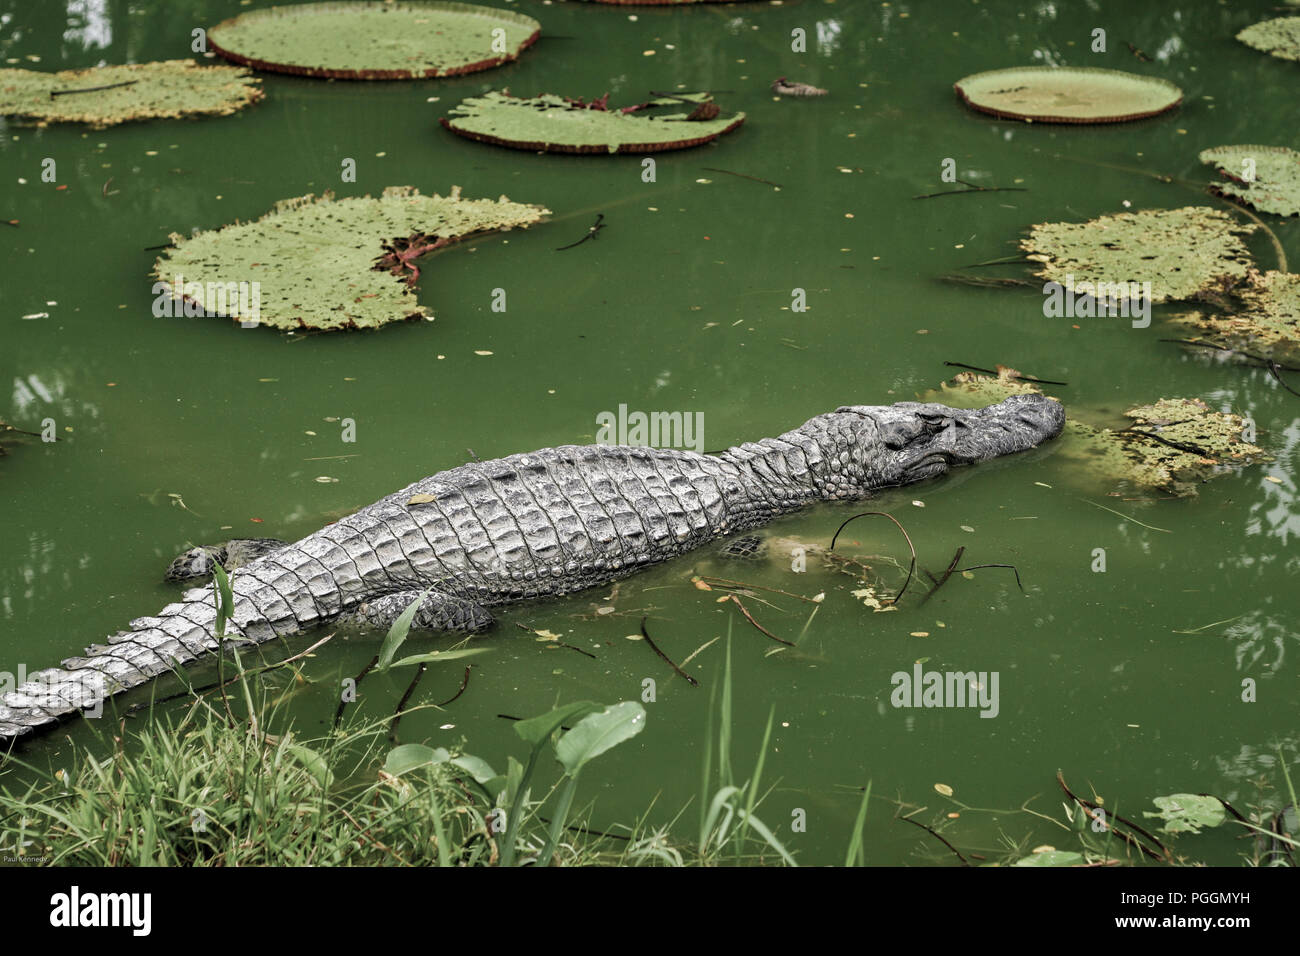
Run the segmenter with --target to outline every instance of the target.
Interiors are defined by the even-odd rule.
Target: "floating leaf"
[[[961,372],[948,382],[943,383],[938,391],[932,390],[927,394],[926,400],[934,400],[953,407],[974,409],[996,404],[1013,395],[1024,394],[1040,394],[1039,388],[1035,384],[1022,380],[1017,370],[999,364],[996,377],[970,372]]]
[[[1238,415],[1213,411],[1200,399],[1162,399],[1153,404],[1131,408],[1124,414],[1134,421],[1128,428],[1115,430],[1078,423],[1067,423],[1065,454],[1077,458],[1111,476],[1181,496],[1196,495],[1196,485],[1238,466],[1272,460],[1262,449],[1243,440],[1245,421]]]
[[[437,496],[426,493],[418,493],[411,496],[407,502],[407,506],[419,504],[437,502]]]
[[[413,259],[469,236],[527,226],[550,212],[539,206],[512,203],[504,196],[497,200],[461,200],[458,186],[447,196],[424,196],[412,187],[389,187],[378,200],[369,196],[337,200],[329,193],[283,200],[262,218],[189,237],[172,234],[173,245],[156,260],[154,275],[171,286],[171,295],[187,299],[187,314],[217,314],[283,329],[373,328],[401,319],[430,317],[431,311],[415,302],[410,282],[419,275]],[[245,291],[257,282],[257,299]],[[410,269],[405,281],[392,278]]]
[[[1021,867],[1067,867],[1079,865],[1085,862],[1081,853],[1071,851],[1045,850],[1041,852],[1036,852],[1015,862],[1012,866]]]
[[[1187,299],[1208,288],[1230,284],[1245,277],[1251,263],[1250,254],[1239,237],[1250,234],[1256,227],[1239,224],[1227,213],[1207,207],[1188,207],[1170,210],[1148,210],[1104,216],[1082,223],[1044,223],[1033,226],[1029,238],[1019,241],[1029,260],[1043,264],[1037,275],[1077,292],[1082,284],[1088,284],[1083,291],[1102,299],[1106,292],[1097,286],[1104,283],[1121,301],[1127,298],[1131,282],[1151,282],[1151,303]]]
[[[1166,824],[1160,828],[1165,833],[1200,832],[1201,828],[1214,828],[1219,826],[1227,819],[1224,804],[1216,798],[1208,795],[1174,794],[1154,798],[1153,802],[1159,809],[1158,813],[1144,812],[1144,817],[1162,819]]]
[[[1300,215],[1300,153],[1282,147],[1250,145],[1220,147],[1204,150],[1198,155],[1201,162],[1214,164],[1227,179],[1210,185],[1213,192],[1241,200],[1259,211],[1284,216]]]
[[[0,69],[0,114],[37,120],[39,126],[54,122],[78,122],[101,128],[135,120],[231,114],[264,96],[258,80],[246,70],[228,66],[201,66],[187,59],[124,65],[114,65],[53,73],[18,69]]]
[[[1251,270],[1246,282],[1233,289],[1227,314],[1195,312],[1173,316],[1173,321],[1196,332],[1196,340],[1228,348],[1239,349],[1286,364],[1300,363],[1300,275],[1270,271],[1262,273]]]
[[[444,127],[462,136],[486,143],[533,151],[580,153],[642,153],[688,148],[706,143],[740,126],[746,117],[742,112],[722,116],[708,94],[684,94],[678,97],[660,97],[638,106],[609,109],[605,97],[589,103],[549,94],[528,98],[514,97],[503,91],[490,91],[484,95],[465,99],[440,121]],[[637,113],[663,107],[672,107],[679,111],[664,115],[642,116]],[[694,104],[694,108],[684,113],[681,108]]]
[[[1037,66],[995,70],[970,75],[958,81],[954,88],[967,105],[977,110],[1005,118],[1066,123],[1097,123],[1120,122],[1152,116],[1173,108],[1182,102],[1182,90],[1166,80],[1119,71],[1097,68]]]
[[[946,784],[940,783],[936,783],[934,786],[935,791],[946,797],[952,797],[954,792],[952,787]]]
[[[1300,61],[1300,17],[1283,17],[1260,22],[1245,28],[1236,35],[1236,39],[1253,48],[1279,58]]]
[[[230,60],[260,69],[308,76],[350,79],[403,79],[458,75],[488,69],[515,59],[539,37],[540,25],[535,19],[514,12],[461,3],[402,0],[398,2],[329,2],[254,10],[218,24],[207,31],[211,49]]]

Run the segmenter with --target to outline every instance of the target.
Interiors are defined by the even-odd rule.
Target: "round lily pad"
[[[0,68],[0,114],[37,120],[39,126],[54,122],[78,122],[101,128],[135,120],[230,114],[263,97],[259,82],[247,70],[228,66],[201,66],[187,59],[50,72]]]
[[[1120,122],[1152,116],[1171,109],[1180,104],[1183,96],[1181,89],[1166,80],[1102,68],[1022,67],[977,73],[959,80],[954,89],[969,107],[1000,117],[1033,121],[1068,123],[1097,123]]]
[[[579,153],[644,153],[679,149],[702,145],[740,126],[746,117],[743,113],[722,115],[707,93],[655,98],[647,103],[621,108],[609,108],[606,96],[590,103],[549,94],[528,98],[510,96],[506,91],[492,91],[463,101],[440,120],[443,126],[459,135],[482,142],[532,151]],[[662,107],[676,110],[665,115],[645,115]]]
[[[1254,24],[1244,29],[1235,36],[1238,40],[1253,48],[1279,58],[1300,61],[1300,17],[1293,16],[1273,19]]]
[[[1172,210],[1149,210],[1105,216],[1083,223],[1045,223],[1032,226],[1030,237],[1019,241],[1029,260],[1043,264],[1037,274],[1075,292],[1085,287],[1096,290],[1104,284],[1125,299],[1133,284],[1149,282],[1151,303],[1187,299],[1211,287],[1230,284],[1245,277],[1253,261],[1240,236],[1250,234],[1256,227],[1237,223],[1228,213],[1207,207],[1186,207]]]
[[[172,234],[173,245],[157,259],[153,274],[185,307],[185,315],[218,314],[246,323],[266,325],[288,330],[374,328],[396,320],[431,317],[431,311],[414,300],[414,281],[419,275],[416,258],[470,236],[528,226],[550,212],[539,206],[515,203],[506,199],[462,200],[458,186],[447,196],[423,196],[413,187],[389,187],[380,198],[360,197],[337,200],[329,193],[319,198],[311,195],[281,201],[264,217],[189,237]]]
[[[426,0],[399,0],[395,2],[328,2],[253,10],[212,27],[207,33],[211,49],[232,61],[265,70],[309,76],[348,79],[404,79],[449,76],[485,70],[516,59],[541,34],[538,21],[515,12],[461,3]]]
[[[1300,215],[1300,153],[1282,147],[1250,145],[1220,147],[1203,151],[1198,155],[1201,162],[1214,164],[1226,179],[1210,186],[1217,193],[1238,199],[1263,212],[1286,216]]]

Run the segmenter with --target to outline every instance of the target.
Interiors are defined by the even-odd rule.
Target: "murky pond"
[[[579,800],[594,800],[593,825],[629,820],[647,808],[664,824],[698,794],[702,741],[725,642],[712,643],[687,665],[701,687],[677,678],[638,636],[642,615],[657,645],[676,662],[731,629],[737,764],[753,761],[770,711],[774,718],[761,815],[804,863],[841,862],[864,784],[876,795],[866,829],[869,863],[950,863],[953,856],[924,832],[892,821],[896,801],[988,858],[1064,839],[1061,829],[1019,807],[1061,818],[1055,773],[1137,815],[1157,794],[1210,792],[1241,806],[1275,798],[1279,754],[1293,765],[1300,744],[1296,665],[1299,401],[1268,374],[1177,350],[1160,306],[1149,329],[1119,319],[1045,318],[1038,288],[984,289],[938,282],[938,276],[1010,254],[1029,225],[1136,209],[1224,204],[1204,195],[1200,149],[1244,142],[1300,148],[1293,113],[1297,68],[1236,43],[1237,30],[1272,14],[1269,3],[784,2],[673,9],[501,0],[543,22],[543,38],[514,65],[454,79],[364,84],[264,75],[265,100],[231,117],[130,124],[102,131],[0,124],[0,221],[0,320],[0,417],[24,429],[55,421],[59,442],[28,441],[0,461],[0,670],[47,667],[176,598],[161,572],[184,547],[243,535],[296,539],[423,476],[478,458],[596,440],[600,413],[675,411],[701,422],[703,451],[774,435],[838,406],[911,400],[953,374],[944,362],[1009,366],[1068,385],[1048,388],[1070,409],[1101,417],[1166,396],[1191,396],[1251,418],[1274,462],[1221,476],[1187,499],[1127,494],[1047,446],[854,505],[820,505],[771,525],[768,557],[736,563],[705,549],[602,589],[501,611],[459,699],[403,719],[402,740],[458,744],[500,766],[521,748],[507,721],[574,700],[642,700],[653,679],[646,731],[587,770]],[[289,335],[212,318],[155,318],[150,269],[167,236],[259,217],[279,199],[311,193],[376,194],[391,184],[545,205],[554,214],[539,226],[460,244],[422,260],[419,299],[436,317],[367,333]],[[641,103],[651,90],[709,89],[748,121],[712,146],[659,155],[651,183],[638,156],[556,156],[500,149],[451,136],[436,120],[463,97],[505,87],[521,95],[547,92]],[[237,0],[0,0],[0,59],[46,70],[190,56],[191,30],[245,10]],[[951,83],[975,71],[1025,64],[1100,66],[1165,77],[1185,90],[1180,109],[1142,122],[1100,127],[1013,123],[966,110]],[[907,527],[922,566],[939,577],[959,546],[967,564],[1015,564],[1025,591],[1007,568],[956,575],[924,605],[925,575],[899,610],[877,613],[857,595],[864,583],[817,556],[843,520],[860,510],[888,511]],[[306,665],[289,705],[305,734],[328,731],[341,683],[373,658],[382,635],[339,634]],[[892,707],[892,674],[924,669],[997,674],[997,710]],[[854,522],[841,542],[898,588],[910,553],[887,520]],[[825,600],[817,606],[771,591],[744,600],[754,619],[798,648],[778,645],[692,577],[706,573]],[[363,683],[362,712],[391,713],[410,676],[395,672]],[[76,723],[25,746],[30,760],[56,763],[87,731]],[[457,693],[464,669],[448,664],[425,675],[418,699],[437,703]],[[1221,830],[1187,848],[1198,860],[1235,863],[1242,846]],[[972,183],[1024,190],[937,197],[946,158]],[[830,89],[824,98],[775,99],[768,86],[780,74]],[[1267,216],[1287,255],[1300,262],[1295,221]],[[1247,241],[1261,267],[1274,268],[1277,255],[1262,233]],[[599,238],[560,252],[602,215]],[[324,635],[264,650],[272,662]],[[807,53],[791,52],[794,29],[807,31]],[[344,159],[356,160],[356,183],[340,181]],[[791,567],[795,546],[810,548],[803,571]],[[1107,52],[1092,52],[1095,29],[1107,31]]]

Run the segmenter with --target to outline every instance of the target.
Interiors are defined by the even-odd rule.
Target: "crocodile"
[[[217,650],[224,639],[238,646],[266,642],[347,617],[383,627],[418,600],[414,627],[476,633],[493,625],[491,607],[570,593],[610,582],[718,539],[749,531],[814,502],[863,499],[884,489],[942,476],[948,469],[1030,449],[1062,432],[1066,411],[1055,399],[1028,393],[980,409],[960,410],[932,402],[840,407],[784,434],[713,453],[614,445],[566,445],[460,466],[426,477],[290,545],[263,539],[242,553],[248,560],[229,575],[232,595],[224,638],[219,636],[214,584],[192,588],[153,617],[139,617],[120,633],[53,668],[40,671],[0,698],[0,741],[12,740],[82,710],[101,713],[104,700]],[[179,577],[204,573],[223,556],[218,549],[195,549],[172,564]]]

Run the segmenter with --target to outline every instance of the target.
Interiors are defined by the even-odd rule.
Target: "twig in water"
[[[1269,238],[1273,246],[1278,263],[1278,271],[1285,273],[1289,271],[1287,259],[1281,243],[1277,236],[1265,222],[1244,206],[1239,203],[1214,193],[1221,200],[1253,221]]]
[[[393,716],[390,722],[389,733],[390,742],[397,742],[397,728],[408,701],[415,691],[427,668],[427,662],[421,662],[418,667],[416,672],[402,697],[398,703]]]
[[[739,607],[744,617],[755,627],[761,632],[773,640],[784,645],[794,647],[796,644],[778,637],[769,631],[756,621],[745,606],[735,594],[731,594],[728,598]]]
[[[114,177],[110,176],[103,185],[101,192],[104,199],[110,195],[108,191],[109,187],[113,181]]]
[[[685,679],[693,686],[699,686],[699,682],[693,677],[685,672],[664,653],[654,642],[649,635],[646,626],[647,617],[643,616],[640,625],[640,631],[643,638],[653,651],[672,668],[674,672]]]
[[[734,580],[708,575],[701,575],[700,580],[706,583],[717,582],[722,584],[736,587],[766,591],[792,597],[807,603],[820,603],[812,598],[779,589],[753,584],[749,584]]]
[[[1292,394],[1300,398],[1300,393],[1287,384],[1281,377],[1279,373],[1280,365],[1275,361],[1270,360],[1268,368],[1271,374],[1283,388]]]
[[[353,680],[353,690],[355,691],[364,677],[379,663],[379,656],[375,655],[372,659],[358,674]],[[337,729],[341,721],[346,706],[348,702],[346,698],[342,698],[336,711],[333,722],[333,728]]]
[[[1126,44],[1129,49],[1137,58],[1143,62],[1152,62],[1152,58],[1131,42],[1125,41]]]
[[[1262,356],[1239,349],[1213,343],[1189,339],[1171,338],[1161,338],[1159,341],[1215,350],[1243,356],[1261,363],[1257,367],[1267,368],[1270,362],[1274,362],[1281,371],[1300,371],[1300,367],[1295,366],[1283,365],[1266,356]]]
[[[50,90],[50,98],[53,99],[59,96],[106,90],[132,85],[138,82],[136,79],[117,83],[85,88],[54,91]]]
[[[1059,784],[1068,797],[1075,801],[1094,822],[1099,822],[1109,831],[1119,836],[1131,845],[1135,846],[1150,858],[1169,862],[1172,858],[1168,848],[1156,838],[1138,825],[1115,813],[1102,810],[1097,804],[1080,797],[1073,793],[1065,783],[1062,771],[1058,770],[1057,779]],[[1114,828],[1110,822],[1110,818],[1117,820],[1145,837],[1157,846],[1163,852],[1163,858],[1130,834]]]
[[[1069,384],[1061,381],[1046,380],[1032,376],[1015,373],[1014,378],[1024,381],[1039,384],[1047,384],[1065,386]],[[956,367],[988,374],[996,376],[999,374],[996,370],[992,370],[973,366],[962,363],[945,361],[943,364],[949,367]]]
[[[955,180],[968,188],[962,189],[938,192],[913,196],[912,199],[925,199],[943,196],[983,192],[1028,191],[1027,187],[992,187],[982,186],[959,179]]]
[[[954,573],[964,573],[968,571],[990,568],[1003,568],[1013,570],[1018,587],[1023,594],[1024,591],[1018,571],[1014,565],[1006,564],[986,564],[959,569]]]
[[[1203,449],[1195,446],[1166,439],[1152,432],[1146,431],[1135,426],[1131,426],[1127,428],[1117,430],[1114,434],[1122,434],[1129,433],[1152,439],[1159,443],[1178,450],[1204,458],[1211,458],[1215,457]]]
[[[887,602],[891,605],[897,605],[906,591],[915,573],[917,565],[917,557],[915,548],[905,528],[892,515],[882,512],[868,512],[854,515],[844,521],[834,534],[828,551],[833,551],[838,536],[850,522],[860,517],[873,516],[879,516],[886,517],[897,526],[908,543],[911,554],[911,561],[907,577],[897,596]]]
[[[962,268],[973,268],[1014,263],[1024,263],[1026,261],[1023,255],[1013,255],[984,261],[962,266]]]
[[[949,565],[941,578],[936,580],[928,571],[926,573],[934,583],[933,589],[927,593],[918,606],[922,606],[932,598],[939,588],[941,588],[952,575],[964,552],[966,546],[960,546],[954,555]]]
[[[1079,499],[1131,522],[1150,530],[1166,533],[1173,533],[1168,529],[1163,529],[1148,525],[1136,519],[1110,508],[1088,499]]]
[[[777,188],[781,188],[781,184],[757,177],[741,173],[719,168],[707,167],[702,167],[703,170],[726,174],[747,179],[772,186]]]
[[[907,816],[895,818],[916,825],[924,830],[944,844],[948,849],[956,855],[963,865],[969,865],[967,859],[948,841],[934,829]]]
[[[558,646],[574,650],[592,659],[597,659],[597,656],[583,649],[561,641],[546,639],[556,646]],[[515,625],[530,633],[537,634],[538,632],[533,628],[517,621]]]
[[[459,688],[456,694],[447,700],[437,706],[444,707],[452,703],[463,694],[468,684],[472,665],[466,665],[465,671]]]
[[[600,230],[606,227],[603,222],[604,213],[598,214],[594,224],[589,228],[588,233],[575,242],[562,247],[558,247],[555,251],[563,251],[577,246],[588,240],[596,239]]]

